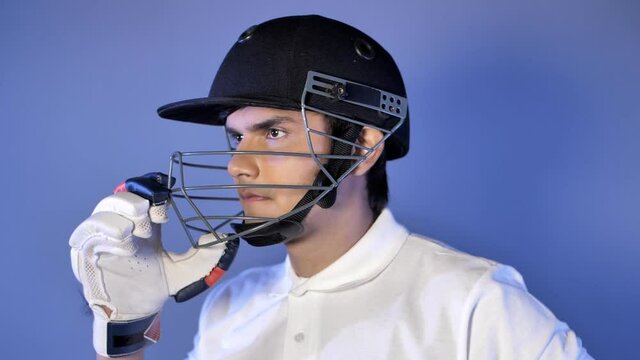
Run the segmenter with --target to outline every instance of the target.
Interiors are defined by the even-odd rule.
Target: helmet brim
[[[225,125],[227,116],[232,112],[240,108],[248,106],[267,107],[288,110],[300,110],[300,104],[294,100],[279,98],[220,97],[207,97],[205,98],[196,98],[167,104],[160,107],[157,110],[159,116],[166,119],[193,123],[220,126]],[[404,156],[408,151],[409,128],[408,124],[398,129],[397,134],[392,135],[391,140],[386,146],[387,160],[392,160]]]
[[[158,115],[163,118],[172,120],[195,123],[213,125],[224,125],[228,114],[236,109],[248,106],[265,107],[276,108],[286,110],[300,110],[300,104],[290,99],[251,98],[245,97],[206,97],[186,100],[167,104],[160,107],[157,110]]]

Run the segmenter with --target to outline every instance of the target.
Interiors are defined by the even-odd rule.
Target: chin
[[[270,218],[276,218],[281,216],[287,213],[289,211],[284,211],[277,209],[270,208],[269,206],[262,206],[259,204],[254,204],[247,206],[243,206],[244,215],[247,216],[261,217]],[[247,223],[255,222],[259,222],[261,220],[246,220]]]

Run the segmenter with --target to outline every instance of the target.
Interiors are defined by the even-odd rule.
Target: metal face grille
[[[169,175],[178,179],[171,190],[171,204],[192,246],[197,247],[208,246],[235,239],[259,230],[295,215],[313,206],[339,185],[348,175],[402,125],[406,116],[407,102],[403,97],[327,75],[310,71],[301,98],[301,113],[306,136],[307,152],[247,151],[230,150],[216,151],[174,152],[170,158]],[[251,156],[261,156],[304,157],[313,159],[317,167],[317,172],[325,175],[329,182],[322,186],[311,184],[235,184],[227,172],[227,162],[236,155]],[[311,202],[297,207],[276,217],[264,217],[246,216],[239,205],[238,190],[246,188],[291,189],[313,191],[316,195]],[[352,141],[310,127],[307,115],[308,110],[332,117],[337,121],[343,121],[360,126],[377,129],[384,135],[381,141],[372,147],[366,147]],[[336,114],[307,104],[307,98],[309,94],[325,96],[336,101],[345,101],[351,104],[377,110],[393,117],[397,121],[389,130],[348,117]],[[353,150],[350,155],[319,154],[314,151],[312,140],[312,134],[323,136],[334,142],[340,142],[351,146]],[[339,176],[333,176],[325,164],[332,160],[343,160],[350,161],[350,165],[346,171]],[[235,234],[229,227],[230,222],[260,222],[257,227]],[[355,149],[361,149],[362,155],[355,155]],[[340,98],[341,90],[350,95]],[[205,238],[200,235],[213,234]]]

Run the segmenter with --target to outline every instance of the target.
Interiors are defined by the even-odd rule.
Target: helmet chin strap
[[[294,239],[304,231],[303,221],[310,211],[313,206],[309,206],[308,208],[279,221],[273,224],[252,232],[242,237],[246,242],[253,246],[259,247],[273,245]],[[354,160],[346,159],[330,159],[326,165],[326,169],[333,178],[337,179],[343,175],[351,166]],[[349,142],[356,142],[363,126],[353,124],[349,124],[344,131],[344,134],[335,135]],[[335,203],[337,192],[337,186],[327,193],[321,199],[317,200],[316,204],[325,209],[331,207]],[[337,155],[351,155],[353,146],[343,142],[334,140],[332,146],[332,154]],[[309,190],[296,205],[294,209],[304,206],[313,202],[320,196],[323,190]],[[230,224],[236,233],[242,232],[253,229],[265,223],[265,222],[248,223],[243,222]],[[320,170],[314,181],[314,186],[330,186],[334,183]]]

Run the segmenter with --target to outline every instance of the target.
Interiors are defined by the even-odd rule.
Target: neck
[[[299,277],[311,277],[330,265],[348,251],[366,232],[374,221],[373,214],[368,204],[365,180],[363,176],[349,176],[339,185],[336,203],[330,208],[325,210],[315,205],[304,222],[305,230],[304,235],[286,244],[292,267]]]

